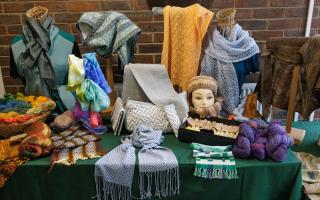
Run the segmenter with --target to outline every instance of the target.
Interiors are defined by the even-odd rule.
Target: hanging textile
[[[164,19],[164,36],[162,54],[161,63],[166,66],[173,85],[178,85],[184,91],[186,90],[189,82],[192,77],[197,75],[201,50],[202,42],[210,22],[214,14],[210,11],[198,4],[195,4],[185,8],[166,6],[163,11]]]
[[[98,12],[87,12],[82,15],[78,21],[76,25],[82,36],[84,45],[89,47],[93,47],[97,53],[101,56],[108,57],[112,55],[112,53],[116,53],[119,55],[122,65],[125,65],[133,61],[134,55],[134,50],[135,44],[142,30],[137,26],[130,20],[124,15],[117,12],[109,11],[104,13]]]
[[[218,94],[224,99],[222,109],[230,114],[231,114],[235,108],[239,105],[239,84],[236,71],[233,63],[240,62],[250,58],[259,53],[259,48],[253,38],[250,37],[248,32],[243,30],[241,26],[237,24],[235,24],[229,36],[226,38],[216,29],[209,35],[208,46],[204,51],[204,55],[201,64],[201,75],[211,76],[217,80],[218,84]]]
[[[261,58],[261,70],[260,77],[255,90],[260,101],[263,107],[263,115],[266,119],[269,115],[271,105],[284,110],[288,110],[290,88],[294,65],[300,65],[300,76],[298,81],[298,85],[295,106],[295,111],[300,113],[303,118],[308,118],[311,113],[318,108],[320,108],[320,54],[318,50],[320,47],[320,36],[318,35],[308,38],[304,37],[280,38],[269,39],[266,44],[267,50],[262,53]]]

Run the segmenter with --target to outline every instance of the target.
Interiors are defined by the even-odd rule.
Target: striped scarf
[[[101,139],[97,135],[91,134],[87,129],[82,129],[80,125],[76,125],[71,127],[65,131],[58,134],[50,138],[53,143],[54,151],[52,155],[51,166],[49,171],[51,171],[53,166],[57,163],[60,163],[66,165],[70,165],[75,164],[77,160],[81,159],[81,160],[93,158],[97,157],[101,157],[104,153],[100,148],[99,144],[97,141]]]
[[[192,143],[191,146],[193,149],[193,156],[196,160],[194,175],[200,177],[210,179],[234,179],[238,178],[237,173],[235,160],[231,150],[231,146],[212,146],[204,145],[196,143]]]

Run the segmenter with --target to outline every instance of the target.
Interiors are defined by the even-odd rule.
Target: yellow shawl
[[[164,37],[161,63],[166,66],[173,85],[177,85],[183,89],[181,90],[186,90],[189,82],[192,77],[197,75],[201,50],[202,42],[209,24],[214,14],[214,13],[201,6],[198,3],[185,8],[166,6],[163,11],[164,17]]]

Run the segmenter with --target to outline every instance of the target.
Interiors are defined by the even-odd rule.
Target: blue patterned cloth
[[[96,58],[96,54],[94,53],[87,53],[83,55],[83,59],[85,72],[85,76],[86,78],[91,80],[98,84],[105,92],[106,94],[110,94],[112,91],[106,80],[104,75]],[[108,66],[111,67],[113,66]]]
[[[100,12],[87,12],[83,14],[80,18],[77,23],[77,27],[83,38],[83,44],[86,46],[93,47],[97,53],[101,56],[107,57],[112,55],[112,53],[117,53],[120,59],[123,66],[133,61],[134,55],[134,50],[135,44],[142,30],[130,20],[123,14],[117,12],[109,11],[104,13]]]

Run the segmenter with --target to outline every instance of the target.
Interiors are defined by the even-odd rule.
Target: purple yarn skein
[[[287,154],[287,150],[293,143],[293,142],[292,138],[288,137],[287,133],[282,125],[279,121],[274,121],[272,122],[271,122],[268,128],[268,141],[266,145],[266,149],[268,156],[269,156],[274,160],[278,162],[280,162],[286,159]]]

